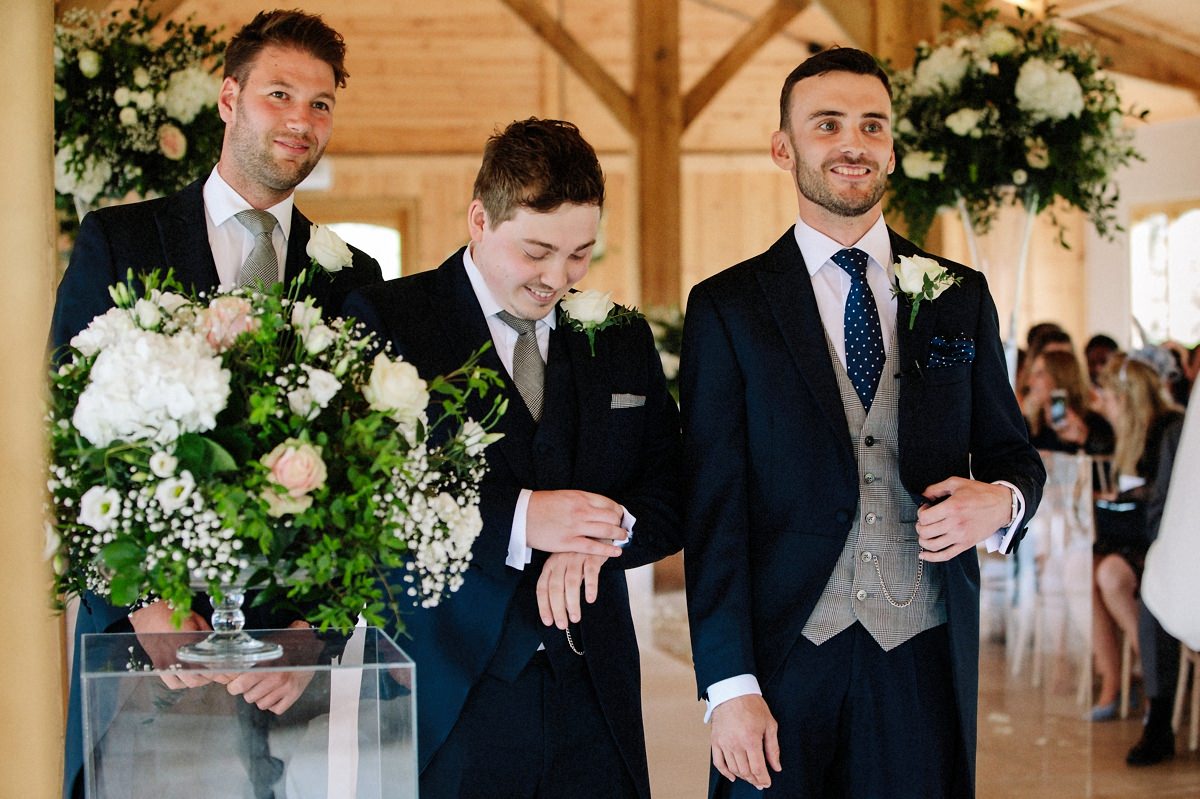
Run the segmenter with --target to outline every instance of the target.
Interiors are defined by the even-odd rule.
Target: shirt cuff
[[[525,565],[532,561],[532,549],[527,546],[527,517],[529,501],[533,492],[529,489],[521,489],[515,506],[512,526],[506,560],[506,565],[523,572]]]
[[[992,484],[1005,486],[1012,491],[1016,504],[1016,512],[1012,524],[998,530],[984,541],[988,552],[1000,552],[1007,555],[1011,548],[1012,542],[1017,532],[1022,529],[1025,512],[1025,502],[1021,491],[1014,485],[1006,481],[1000,480]]]
[[[709,723],[713,710],[719,705],[732,699],[747,695],[763,695],[755,674],[742,674],[716,682],[709,687],[705,695],[706,708],[704,719],[705,724]]]
[[[613,545],[619,548],[625,548],[632,541],[633,533],[633,528],[637,520],[623,505],[622,508],[622,517],[620,525],[627,533],[625,541],[613,541]]]

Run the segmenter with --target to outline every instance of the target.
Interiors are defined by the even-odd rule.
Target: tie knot
[[[255,209],[248,209],[237,213],[235,217],[242,225],[254,235],[271,234],[277,224],[277,219],[271,213]]]
[[[501,310],[496,314],[499,318],[520,335],[524,335],[533,333],[536,326],[536,320],[525,319],[514,315],[506,310]]]
[[[869,257],[866,252],[856,248],[845,248],[831,256],[831,260],[853,277],[864,279]]]

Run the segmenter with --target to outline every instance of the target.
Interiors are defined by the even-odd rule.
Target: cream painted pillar
[[[0,659],[0,724],[0,796],[27,799],[49,799],[60,794],[63,715],[60,621],[49,609],[49,569],[43,559],[42,504],[44,490],[42,417],[46,338],[51,291],[55,279],[52,168],[52,52],[53,2],[0,2],[0,30],[5,31],[5,44],[0,50],[0,73],[9,76],[9,112],[0,116],[0,141],[5,142],[0,189],[0,337],[4,354],[0,359],[0,504],[0,607],[3,611],[2,655]]]

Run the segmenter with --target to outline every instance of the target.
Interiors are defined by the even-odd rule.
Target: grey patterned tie
[[[260,281],[264,287],[269,287],[279,282],[277,255],[272,240],[273,231],[278,221],[270,212],[248,209],[237,213],[236,218],[254,237],[253,247],[239,271],[236,282],[238,287],[255,287]]]
[[[535,333],[536,321],[517,317],[507,311],[502,310],[497,313],[498,317],[519,334],[513,351],[513,378],[519,392],[530,411],[535,421],[540,421],[544,400],[544,372],[545,366],[538,347]]]

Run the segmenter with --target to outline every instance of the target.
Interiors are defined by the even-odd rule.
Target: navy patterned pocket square
[[[930,342],[930,348],[926,368],[937,368],[951,366],[957,364],[972,363],[975,357],[975,343],[972,339],[965,337],[959,337],[948,340],[940,336],[933,336]]]

